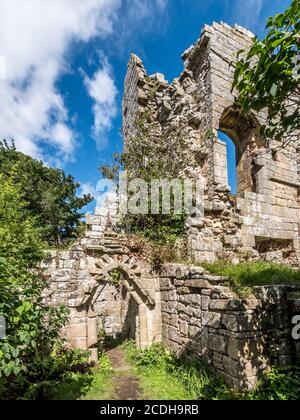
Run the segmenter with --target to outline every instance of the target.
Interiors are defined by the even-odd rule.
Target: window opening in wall
[[[231,188],[231,192],[234,196],[237,192],[237,173],[236,152],[236,147],[233,141],[227,135],[220,131],[218,133],[218,138],[222,141],[226,143],[227,153],[227,161],[228,181],[229,185]]]

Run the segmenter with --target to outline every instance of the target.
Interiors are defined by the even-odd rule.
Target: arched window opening
[[[227,157],[227,164],[228,180],[228,184],[231,188],[231,193],[234,195],[238,194],[237,193],[237,173],[236,152],[236,148],[234,142],[227,135],[220,131],[218,133],[218,138],[222,141],[226,143]]]
[[[257,166],[254,156],[256,151],[264,145],[261,140],[258,133],[259,124],[254,116],[247,116],[235,107],[231,107],[223,112],[220,122],[218,135],[220,140],[226,143],[227,155],[227,163],[228,183],[232,190],[232,194],[247,192],[257,192],[257,179],[258,173],[261,168]]]

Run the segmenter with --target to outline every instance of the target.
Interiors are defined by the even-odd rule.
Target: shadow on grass
[[[92,372],[88,374],[75,374],[70,377],[66,378],[66,380],[53,388],[50,393],[46,399],[55,400],[76,400],[80,399],[85,396],[91,387],[93,382],[93,377]]]

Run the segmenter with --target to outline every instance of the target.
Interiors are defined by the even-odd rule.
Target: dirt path
[[[132,367],[129,363],[126,362],[124,353],[122,349],[118,348],[115,348],[108,351],[107,354],[111,361],[114,372],[114,375],[112,379],[114,388],[114,393],[117,400],[138,400],[140,395],[142,391],[139,385],[139,379],[135,375],[131,373]]]

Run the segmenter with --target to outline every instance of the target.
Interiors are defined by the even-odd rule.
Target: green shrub
[[[144,370],[157,368],[162,369],[184,385],[186,392],[190,399],[211,400],[300,400],[300,367],[290,367],[278,369],[274,368],[271,372],[267,374],[256,389],[250,392],[242,392],[234,391],[228,388],[223,380],[216,377],[210,369],[199,360],[191,359],[184,357],[178,358],[160,344],[155,344],[151,347],[144,350],[140,350],[136,348],[133,342],[129,342],[122,345],[127,355],[131,362]]]
[[[43,233],[43,237],[47,243],[48,247],[63,248],[69,245],[81,235],[84,228],[81,220],[85,214],[80,211],[94,199],[89,195],[85,195],[81,198],[77,196],[77,192],[80,185],[76,182],[72,176],[67,176],[62,170],[50,167],[16,150],[13,144],[10,146],[4,141],[0,141],[0,174],[5,177],[9,177],[12,171],[15,171],[15,178],[16,182],[22,185],[22,189],[26,201],[24,208],[31,216],[35,216],[36,224]]]
[[[15,182],[14,176],[5,179],[0,175],[1,188],[0,193],[0,316],[5,318],[7,328],[6,337],[0,340],[0,398],[4,399],[31,398],[44,398],[51,386],[62,378],[64,374],[73,370],[79,363],[78,354],[65,349],[60,334],[61,328],[67,323],[68,311],[63,307],[51,307],[44,304],[42,296],[43,292],[47,286],[47,282],[39,272],[38,265],[44,255],[40,232],[36,227],[35,220],[26,210],[26,204],[23,200],[20,185]],[[83,354],[79,355],[81,365]]]
[[[238,290],[242,291],[248,288],[256,286],[271,285],[291,284],[296,282],[300,282],[300,273],[287,266],[276,263],[260,261],[250,262],[245,262],[235,265],[226,261],[219,261],[212,264],[207,263],[203,264],[204,268],[211,273],[216,275],[223,276],[228,278],[229,285]]]
[[[274,368],[264,379],[258,387],[254,392],[249,394],[250,399],[259,400],[300,400],[300,367],[286,367],[278,369]]]

